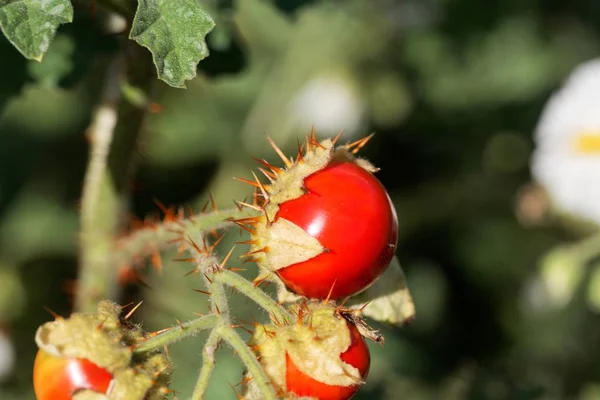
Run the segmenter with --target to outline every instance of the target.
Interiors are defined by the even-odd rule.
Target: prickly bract
[[[313,131],[304,146],[298,146],[298,153],[295,159],[288,159],[274,143],[271,143],[285,164],[285,168],[276,167],[264,161],[259,162],[268,169],[260,169],[269,181],[268,185],[261,183],[256,176],[254,181],[245,181],[255,186],[257,200],[254,207],[261,211],[261,215],[242,221],[251,230],[251,249],[246,255],[259,266],[261,273],[258,280],[271,279],[298,295],[322,299],[330,295],[333,299],[353,295],[366,289],[383,273],[395,253],[398,226],[396,212],[383,186],[372,174],[378,170],[367,161],[354,155],[371,137],[350,144],[336,147],[337,138],[318,142]],[[286,298],[285,290],[280,290],[280,301]]]

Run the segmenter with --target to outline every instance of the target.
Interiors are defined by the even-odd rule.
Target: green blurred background
[[[414,325],[402,329],[375,324],[386,336],[385,346],[372,345],[373,360],[370,378],[356,399],[600,399],[600,308],[586,277],[596,258],[582,265],[560,251],[594,233],[576,222],[545,217],[545,202],[530,185],[529,158],[534,146],[532,134],[544,103],[576,64],[600,54],[600,2],[596,0],[305,0],[203,0],[218,24],[208,38],[211,55],[199,64],[198,75],[184,91],[156,82],[155,101],[165,108],[159,115],[149,115],[140,147],[141,164],[136,176],[131,212],[139,218],[158,211],[153,198],[173,206],[187,204],[199,210],[210,189],[221,208],[249,195],[251,190],[231,177],[249,177],[253,156],[277,161],[264,136],[268,134],[290,154],[313,124],[322,138],[344,129],[343,141],[377,132],[362,154],[382,169],[377,175],[388,189],[398,211],[400,230],[398,253],[416,303],[417,315]],[[16,365],[0,382],[0,399],[33,399],[31,372],[36,347],[32,337],[37,326],[51,318],[44,305],[65,316],[70,312],[69,282],[77,275],[78,204],[88,153],[85,131],[98,96],[101,61],[120,49],[116,38],[104,33],[100,18],[92,20],[87,6],[78,6],[73,24],[62,26],[43,63],[28,62],[0,36],[0,324],[16,347]],[[161,275],[146,267],[141,269],[149,288],[129,286],[122,301],[146,300],[136,318],[149,329],[160,329],[207,309],[205,297],[188,289],[200,287],[200,281],[184,276],[189,266],[168,261],[176,255],[167,253]],[[203,335],[174,345],[171,350],[177,367],[172,380],[179,399],[188,397],[197,376]],[[540,267],[549,261],[568,277],[572,270],[583,271],[564,301],[557,305],[534,288],[543,277]],[[241,381],[241,365],[227,348],[220,354],[207,399],[235,399],[231,385]],[[233,296],[234,313],[265,316],[241,298]],[[233,229],[222,249],[240,238]]]

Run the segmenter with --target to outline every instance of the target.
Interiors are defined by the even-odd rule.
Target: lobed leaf
[[[0,28],[11,44],[15,46],[26,58],[41,61],[45,52],[47,51],[59,25],[72,22],[73,16],[73,8],[70,0],[0,0]]]
[[[203,9],[198,0],[139,0],[137,10],[129,37],[151,51],[157,70],[159,78],[174,87],[185,87],[185,81],[193,78],[196,74],[196,67],[199,61],[208,56],[208,49],[204,38],[213,28],[215,24],[213,20]]]

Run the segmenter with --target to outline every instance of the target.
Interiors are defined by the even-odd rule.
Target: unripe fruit
[[[249,253],[261,268],[262,273],[259,279],[268,278],[274,273],[294,293],[311,298],[323,299],[330,298],[334,299],[354,295],[369,287],[386,269],[395,253],[398,226],[396,213],[384,187],[373,175],[377,169],[365,160],[354,157],[354,153],[365,144],[368,138],[350,145],[335,147],[335,140],[328,139],[318,143],[314,134],[307,140],[305,153],[300,151],[294,163],[281,155],[288,169],[278,168],[263,162],[271,171],[263,171],[271,181],[269,185],[257,184],[265,201],[260,206],[263,216],[242,220],[252,226],[250,243],[252,247]]]
[[[260,362],[276,390],[283,398],[309,397],[321,400],[343,400],[351,398],[365,382],[370,366],[370,354],[364,339],[354,324],[345,318],[335,306],[325,303],[302,303],[293,307],[298,316],[298,322],[287,325],[274,324],[258,326],[249,346],[255,351]],[[252,386],[245,399],[252,399]]]

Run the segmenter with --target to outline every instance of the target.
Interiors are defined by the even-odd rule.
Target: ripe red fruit
[[[140,343],[146,340],[148,336],[139,326],[129,323],[120,317],[122,307],[109,301],[100,301],[96,312],[85,313],[76,312],[65,318],[59,317],[40,326],[34,338],[39,349],[33,370],[34,389],[38,400],[65,400],[74,398],[97,399],[103,398],[120,399],[162,399],[167,390],[165,385],[168,381],[171,370],[170,359],[162,352],[143,353],[134,359],[132,350]]]
[[[283,218],[297,225],[317,240],[327,250],[308,260],[288,266],[277,271],[278,275],[293,292],[312,298],[326,298],[331,290],[331,298],[345,297],[361,291],[370,285],[386,268],[394,255],[397,239],[397,218],[392,204],[382,184],[369,172],[354,163],[333,161],[323,169],[307,177],[303,182],[307,191],[305,195],[281,204],[275,219]]]
[[[36,357],[33,372],[34,389],[37,400],[70,400],[75,393],[81,390],[89,390],[106,395],[113,378],[109,372],[86,359],[72,359],[53,356],[40,348]]]
[[[286,383],[288,391],[298,396],[315,397],[321,400],[341,400],[350,399],[358,390],[361,386],[362,382],[355,385],[347,386],[334,386],[323,383],[309,376],[296,367],[290,357],[286,353]],[[340,359],[344,362],[357,368],[363,381],[367,378],[370,365],[370,354],[364,339],[355,326],[347,322],[347,325],[350,332],[351,340],[350,346],[345,352],[340,355]]]
[[[329,297],[335,299],[353,295],[366,289],[384,272],[394,255],[397,242],[398,223],[396,213],[384,187],[373,174],[377,169],[365,160],[354,157],[353,153],[366,143],[366,139],[346,146],[334,147],[336,142],[328,139],[319,143],[313,135],[306,143],[307,153],[300,153],[294,163],[285,158],[287,169],[278,168],[264,162],[272,171],[264,171],[271,181],[269,185],[257,184],[265,200],[261,207],[264,216],[244,221],[253,225],[250,256],[257,262],[265,277],[275,272],[288,289],[297,294],[312,298],[323,299]]]
[[[351,398],[365,382],[370,366],[370,353],[363,337],[354,323],[361,320],[355,319],[353,323],[346,319],[344,312],[330,303],[304,302],[292,305],[292,311],[299,317],[297,322],[283,324],[279,322],[257,327],[251,341],[250,345],[279,396],[285,398],[309,397],[321,400],[345,400]],[[262,393],[257,392],[250,378],[246,399],[259,399]]]

